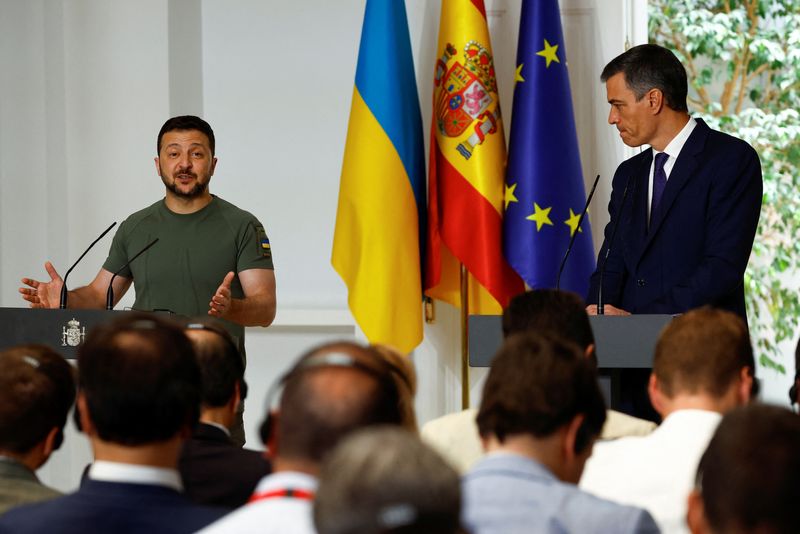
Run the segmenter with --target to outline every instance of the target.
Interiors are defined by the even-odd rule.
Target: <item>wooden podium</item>
[[[7,308],[0,308],[0,350],[21,344],[34,343],[49,345],[68,359],[77,358],[77,347],[92,327],[112,320],[121,313],[129,313],[128,311],[102,310],[8,308]]]
[[[590,316],[590,322],[595,339],[601,386],[611,407],[616,409],[622,369],[650,369],[657,339],[664,326],[672,320],[673,315],[647,315],[605,316]],[[473,315],[469,319],[469,359],[471,367],[490,367],[492,358],[502,343],[501,316]]]

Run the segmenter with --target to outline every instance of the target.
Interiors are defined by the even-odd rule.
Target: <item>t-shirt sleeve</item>
[[[250,269],[274,269],[272,257],[271,245],[264,227],[255,217],[251,217],[243,226],[241,234],[239,237],[239,248],[237,258],[237,272],[244,271]]]
[[[102,267],[109,272],[114,273],[124,265],[128,260],[127,252],[124,244],[127,227],[126,222],[123,222],[118,229],[114,236],[109,252],[108,256]],[[118,275],[130,279],[133,277],[130,266],[126,266]]]

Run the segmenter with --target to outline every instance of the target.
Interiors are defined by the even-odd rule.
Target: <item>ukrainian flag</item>
[[[425,178],[423,141],[420,111],[404,2],[395,0],[368,0],[364,19],[342,171],[331,263],[348,287],[348,302],[353,315],[370,342],[389,344],[406,353],[414,349],[422,339],[421,253],[424,247],[422,230],[425,226]]]

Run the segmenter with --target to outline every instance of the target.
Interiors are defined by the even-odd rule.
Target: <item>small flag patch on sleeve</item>
[[[256,228],[258,238],[260,254],[264,257],[271,258],[271,247],[270,242],[263,227],[258,225]]]

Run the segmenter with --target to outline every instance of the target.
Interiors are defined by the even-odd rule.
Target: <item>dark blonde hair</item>
[[[653,372],[658,380],[660,389],[670,398],[680,392],[693,394],[703,392],[719,397],[723,396],[732,383],[740,376],[742,368],[748,368],[754,373],[755,364],[748,331],[744,321],[734,313],[708,307],[690,311],[672,320],[663,330],[656,345],[653,366]]]

